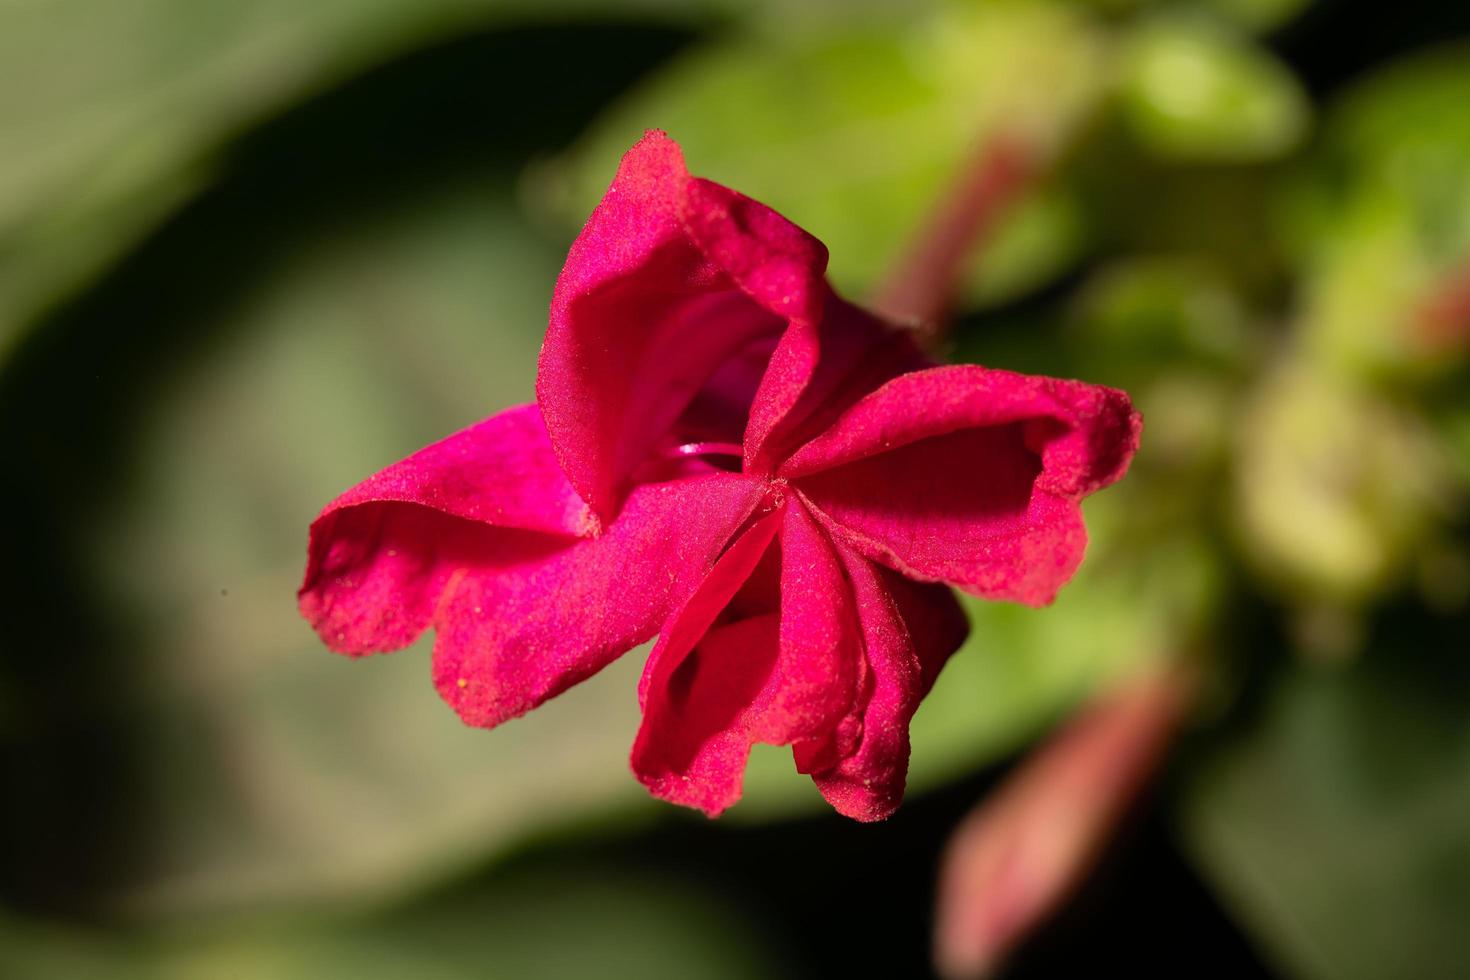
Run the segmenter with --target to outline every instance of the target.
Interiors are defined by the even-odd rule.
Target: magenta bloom
[[[1108,388],[969,366],[932,366],[905,336],[835,295],[824,279],[826,252],[820,243],[768,208],[719,185],[689,176],[676,143],[652,132],[633,148],[572,249],[554,293],[534,404],[512,408],[408,457],[331,502],[313,525],[300,609],[331,648],[354,655],[401,648],[434,626],[434,684],[466,723],[489,728],[525,713],[657,635],[638,690],[644,717],[630,759],[636,775],[656,796],[717,814],[737,801],[752,744],[792,744],[796,764],[840,812],[864,821],[887,817],[902,800],[910,718],[968,627],[946,583],[989,598],[1044,605],[1076,570],[1086,545],[1079,498],[1121,477],[1137,445],[1140,423],[1125,394]]]

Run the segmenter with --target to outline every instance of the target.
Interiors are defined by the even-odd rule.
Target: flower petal
[[[761,307],[787,320],[813,321],[820,317],[827,293],[824,277],[829,255],[821,242],[769,207],[715,182],[695,177],[686,185],[681,214],[685,229],[697,246]]]
[[[757,522],[731,548],[662,636],[649,661],[642,690],[645,716],[630,759],[635,772],[654,795],[716,815],[738,801],[752,744],[788,744],[827,738],[851,707],[861,655],[851,597],[832,544],[801,507],[790,506]],[[758,571],[779,548],[779,598],[767,595]]]
[[[652,130],[624,158],[616,177],[571,249],[554,294],[538,372],[537,393],[557,455],[572,484],[603,521],[611,519],[631,476],[723,365],[753,349],[765,360],[791,316],[804,316],[819,301],[827,253],[819,243],[769,209],[719,185],[689,177],[676,143]],[[724,439],[740,439],[758,372],[751,374]]]
[[[794,502],[786,506],[781,535],[779,686],[763,709],[755,731],[759,741],[770,744],[788,744],[826,736],[851,708],[862,654],[861,641],[852,594],[832,541],[804,507]]]
[[[354,654],[396,649],[410,644],[427,626],[450,572],[465,565],[489,568],[512,564],[562,546],[586,528],[585,508],[559,470],[536,406],[520,405],[425,448],[349,490],[327,507],[311,527],[308,564],[299,598],[301,610],[331,649]]]
[[[717,815],[738,800],[753,738],[748,731],[751,706],[772,677],[779,643],[779,614],[773,609],[748,609],[742,617],[722,615],[765,557],[780,525],[780,515],[770,514],[758,521],[737,538],[660,637],[646,665],[638,693],[645,715],[629,758],[633,771],[655,796]]]
[[[1124,393],[1104,387],[958,364],[900,375],[856,404],[826,431],[795,452],[778,470],[807,498],[835,536],[862,553],[918,580],[943,580],[985,597],[1045,605],[1079,565],[1087,541],[1077,500],[1121,477],[1138,445],[1141,422]]]
[[[788,453],[820,433],[860,399],[898,375],[932,366],[932,362],[918,349],[909,333],[898,329],[835,295],[830,293],[819,320],[794,319],[773,354],[750,409],[750,420],[745,433],[746,471],[762,474],[771,473]]]
[[[729,611],[732,603],[751,581],[759,566],[769,563],[772,553],[769,548],[780,528],[780,514],[771,511],[754,520],[749,527],[737,534],[684,605],[668,623],[640,678],[638,693],[640,708],[647,712],[650,692],[665,687],[669,678],[720,619],[730,621],[777,612],[777,602],[745,603],[738,615]]]
[[[853,712],[851,724],[859,734],[855,747],[844,748],[837,744],[797,746],[797,769],[810,773],[820,792],[838,812],[863,822],[888,818],[903,800],[909,757],[909,722],[949,656],[960,646],[969,629],[964,615],[947,586],[911,582],[845,548],[840,549],[856,600],[864,644],[865,690]]]
[[[467,724],[489,728],[524,713],[589,676],[621,654],[652,637],[712,569],[722,547],[761,499],[760,484],[735,474],[717,473],[685,480],[639,486],[630,494],[622,514],[604,533],[510,569],[466,567],[452,575],[435,615],[434,682],[440,693]]]

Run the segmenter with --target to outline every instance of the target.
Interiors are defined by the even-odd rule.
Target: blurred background
[[[940,850],[964,814],[1026,765],[1027,752],[1112,681],[1187,656],[1202,680],[1166,761],[1077,895],[1018,948],[1003,976],[1056,977],[1103,965],[1288,978],[1454,977],[1470,974],[1470,36],[1470,6],[1455,0],[927,0],[893,3],[634,0],[8,0],[0,5],[0,736],[3,765],[0,974],[6,977],[322,978],[926,976]],[[1047,611],[970,602],[973,633],[916,717],[910,799],[889,823],[860,827],[832,814],[780,751],[757,752],[742,803],[718,823],[649,800],[627,770],[639,654],[493,734],[463,727],[430,686],[426,646],[354,663],[326,652],[294,610],[309,520],[338,492],[416,448],[532,394],[535,358],[560,260],[625,149],[654,125],[683,143],[691,170],[768,202],[827,242],[838,288],[868,297],[979,146],[1020,146],[1035,164],[973,255],[950,357],[1127,387],[1148,419],[1143,448],[1127,480],[1088,502],[1092,546],[1082,572]]]

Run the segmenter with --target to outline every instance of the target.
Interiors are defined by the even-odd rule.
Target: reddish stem
[[[1447,351],[1470,348],[1470,263],[1467,263],[1440,283],[1419,310],[1418,324],[1420,339],[1433,351]]]
[[[874,308],[894,322],[913,324],[933,342],[940,338],[958,290],[963,266],[972,248],[992,231],[1001,215],[1036,177],[1037,161],[1018,139],[1003,135],[984,142],[950,189],[938,202],[893,273],[876,294]]]
[[[1181,667],[1165,667],[1143,676],[1100,699],[1033,754],[994,794],[968,815],[949,842],[941,866],[935,928],[935,960],[941,975],[955,980],[986,976],[1068,897],[1093,866],[1117,826],[1159,765],[1192,698],[1193,674]]]

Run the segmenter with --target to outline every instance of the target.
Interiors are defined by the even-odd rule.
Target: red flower
[[[825,248],[775,212],[720,185],[688,176],[676,143],[652,132],[633,148],[571,251],[555,292],[538,374],[537,404],[513,408],[411,456],[333,501],[313,525],[300,608],[330,647],[354,655],[403,647],[434,625],[433,675],[439,691],[467,723],[488,728],[522,714],[657,634],[638,693],[645,716],[631,755],[636,775],[659,797],[717,814],[737,800],[752,743],[792,744],[796,763],[839,811],[862,820],[883,819],[900,803],[907,765],[909,719],[967,628],[946,582],[982,596],[1044,605],[1075,571],[1086,543],[1078,500],[1121,476],[1137,444],[1140,422],[1123,392],[971,366],[934,367],[904,335],[837,297],[824,280]]]

